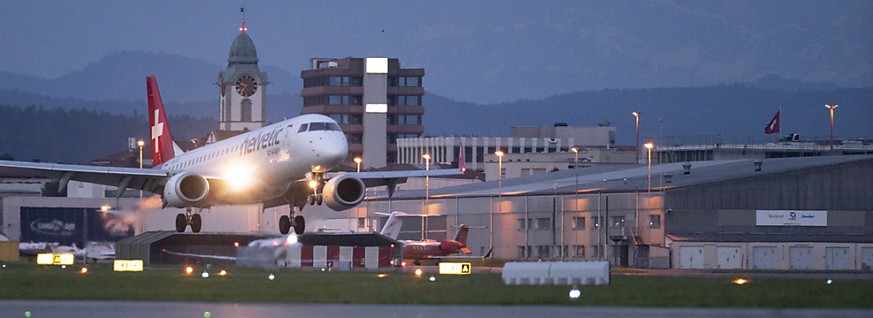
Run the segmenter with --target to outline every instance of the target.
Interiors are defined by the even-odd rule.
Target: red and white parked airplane
[[[461,224],[454,238],[440,241],[432,240],[400,240],[404,245],[402,250],[403,258],[413,260],[416,265],[420,265],[420,260],[430,259],[451,258],[483,258],[489,256],[475,257],[456,255],[460,253],[468,255],[472,253],[466,245],[469,230],[469,226]],[[405,216],[413,216],[399,211],[388,213],[389,217],[380,233],[394,239],[397,239]]]

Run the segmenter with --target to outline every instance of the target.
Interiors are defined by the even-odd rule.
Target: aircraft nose
[[[334,166],[341,164],[346,158],[348,151],[348,144],[342,134],[338,134],[338,136],[332,136],[332,138],[325,138],[323,146],[319,149],[324,159]]]

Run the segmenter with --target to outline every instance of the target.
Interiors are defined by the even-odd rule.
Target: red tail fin
[[[175,154],[172,137],[168,123],[165,110],[162,101],[155,76],[151,75],[146,78],[147,85],[148,101],[148,110],[150,133],[152,156],[152,166],[157,167],[161,164],[173,158]]]

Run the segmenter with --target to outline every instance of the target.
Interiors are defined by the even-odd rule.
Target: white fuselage
[[[282,195],[293,182],[305,178],[306,174],[314,170],[326,171],[335,167],[345,160],[349,148],[344,134],[334,120],[326,116],[315,114],[308,114],[289,119],[224,140],[197,148],[175,157],[156,168],[168,171],[172,174],[187,172],[200,175],[209,179],[224,179],[233,189],[236,184],[239,188],[223,196],[216,204],[242,204],[258,202]]]

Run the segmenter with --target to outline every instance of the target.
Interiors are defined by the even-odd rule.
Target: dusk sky
[[[52,79],[82,68],[104,56],[128,49],[175,54],[224,65],[241,20],[240,7],[245,6],[247,25],[258,50],[261,65],[275,66],[297,75],[312,57],[381,56],[398,57],[405,66],[426,68],[424,83],[428,91],[458,100],[486,103],[539,98],[576,91],[609,88],[677,87],[753,81],[769,73],[806,81],[827,81],[851,88],[873,84],[873,1],[791,1],[296,1],[18,1],[6,3],[0,14],[3,24],[0,70]]]

